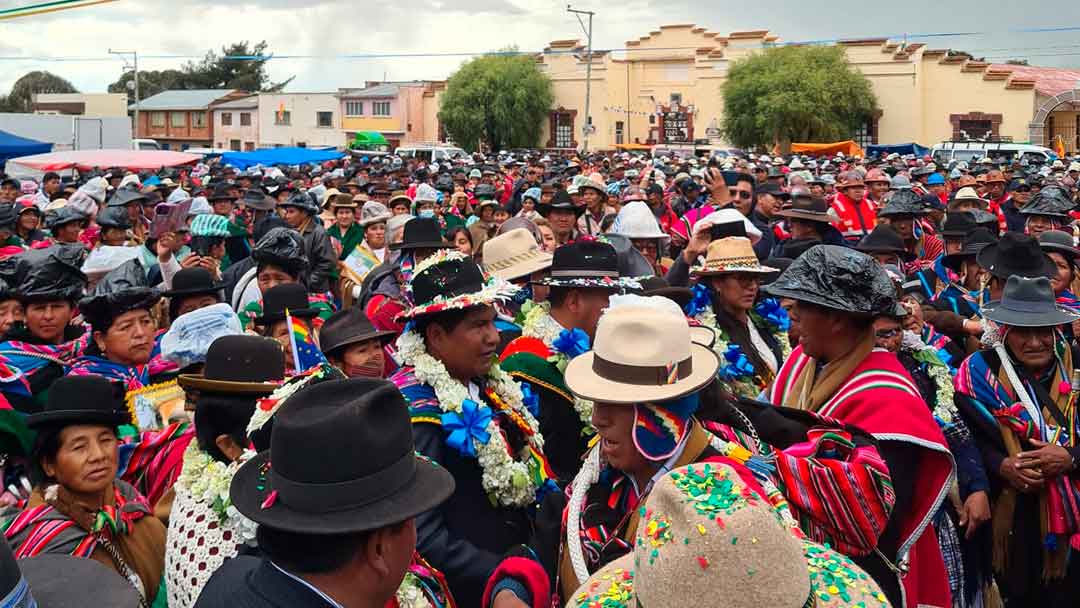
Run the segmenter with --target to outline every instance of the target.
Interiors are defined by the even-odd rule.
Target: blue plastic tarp
[[[868,156],[885,156],[889,154],[896,153],[902,155],[907,155],[924,156],[930,154],[930,149],[915,143],[903,143],[905,144],[882,145],[868,145],[865,150]]]
[[[270,166],[283,165],[287,166],[318,163],[339,159],[345,156],[345,153],[332,149],[318,149],[294,147],[260,149],[249,152],[230,152],[222,154],[221,163],[231,165],[241,170],[256,165]]]
[[[52,143],[25,138],[0,130],[0,165],[12,158],[37,154],[48,153],[52,151]]]

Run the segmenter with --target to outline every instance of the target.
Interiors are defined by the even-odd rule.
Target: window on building
[[[306,148],[307,146],[306,142],[297,142],[297,147],[302,148]]]
[[[150,112],[150,123],[152,127],[166,127],[166,116],[165,112]]]
[[[346,101],[346,116],[363,116],[363,101]]]
[[[185,112],[171,112],[170,115],[170,126],[174,128],[181,128],[187,126],[187,117]]]
[[[166,143],[159,143],[159,147],[161,151],[162,150],[167,151],[171,149],[170,144]]]
[[[391,105],[389,101],[377,101],[372,103],[372,111],[373,115],[378,116],[391,116],[390,105]]]
[[[253,142],[244,142],[244,151],[253,151],[255,148],[255,143]]]
[[[275,125],[286,126],[291,125],[291,112],[287,110],[279,112],[275,112]]]
[[[251,126],[251,114],[248,112],[241,112],[240,115],[240,126]]]
[[[992,121],[988,120],[961,120],[959,123],[960,134],[962,139],[971,140],[985,140],[989,138],[993,135],[993,128]]]
[[[322,128],[331,128],[333,125],[333,112],[317,112],[317,127]]]
[[[221,114],[221,122],[222,126],[232,126],[232,112],[225,112]]]
[[[573,120],[571,114],[566,112],[557,114],[557,123],[555,133],[555,145],[559,148],[569,148],[573,147]]]
[[[191,124],[192,128],[197,128],[201,129],[206,128],[206,116],[205,112],[191,112]]]
[[[230,150],[235,151],[241,151],[241,140],[237,139],[231,139],[230,142]]]
[[[616,121],[615,126],[615,133],[616,145],[624,143],[624,121]]]
[[[871,118],[862,123],[855,132],[853,139],[858,145],[864,149],[868,146],[875,144],[874,131],[874,119]]]

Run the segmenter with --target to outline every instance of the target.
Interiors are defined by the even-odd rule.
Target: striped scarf
[[[79,338],[58,345],[33,343],[13,340],[0,343],[0,391],[9,392],[31,397],[32,391],[30,381],[33,376],[51,363],[56,363],[66,367],[83,355],[90,345],[91,331],[89,325],[84,325],[84,331]]]
[[[159,330],[156,334],[150,360],[146,364],[131,366],[117,363],[96,355],[84,355],[74,361],[68,373],[77,376],[96,375],[104,377],[113,382],[121,383],[129,391],[137,390],[149,385],[152,376],[178,369],[176,364],[163,358],[161,354],[160,341],[166,330]]]

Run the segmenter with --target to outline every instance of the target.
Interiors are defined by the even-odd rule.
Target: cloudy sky
[[[121,0],[110,4],[0,22],[1,92],[26,71],[44,68],[68,79],[84,92],[102,91],[123,72],[123,60],[107,58],[108,48],[137,49],[144,58],[156,55],[202,55],[206,50],[241,40],[266,40],[277,55],[319,55],[318,59],[274,59],[268,68],[275,81],[296,75],[290,91],[317,91],[362,85],[366,79],[445,79],[464,59],[463,55],[515,45],[522,50],[540,50],[551,40],[583,37],[580,26],[560,0],[301,0]],[[621,0],[615,3],[575,0],[575,8],[597,10],[594,26],[595,48],[616,49],[662,24],[691,22],[720,33],[767,28],[786,41],[798,41],[943,33],[973,33],[977,34],[908,40],[971,51],[992,61],[1026,57],[1035,65],[1080,67],[1080,31],[1048,32],[1020,31],[1080,24],[1080,2],[1028,0],[1020,11],[1015,1],[981,0],[977,4],[928,0],[903,0],[866,9],[866,4],[818,0],[759,0],[736,2],[669,0]],[[141,69],[179,68],[186,59],[140,59]],[[0,9],[29,4],[35,0],[0,0]],[[411,57],[337,58],[341,55],[415,55]],[[80,61],[60,61],[56,58],[76,58]]]

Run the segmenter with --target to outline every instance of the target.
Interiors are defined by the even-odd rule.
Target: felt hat
[[[843,246],[821,244],[813,247],[801,254],[773,283],[762,287],[762,292],[778,298],[789,298],[852,314],[873,315],[890,313],[895,309],[896,291],[886,272],[874,259],[865,254]]]
[[[977,263],[993,276],[1006,281],[1013,274],[1031,278],[1042,277],[1052,278],[1056,276],[1057,268],[1051,259],[1043,252],[1035,238],[1015,232],[1006,232],[997,242],[989,244],[980,250],[977,255]]]
[[[795,197],[789,207],[776,213],[777,217],[782,217],[791,218],[820,223],[830,224],[837,219],[833,213],[828,202],[821,198],[811,197]]]
[[[365,314],[361,307],[354,306],[336,312],[327,319],[321,329],[319,334],[321,350],[329,356],[350,345],[377,339],[384,345],[392,341],[397,335],[395,331],[377,330]]]
[[[124,207],[131,203],[140,203],[147,199],[147,195],[134,188],[118,188],[109,200],[107,204],[108,207]]]
[[[347,193],[339,193],[329,197],[325,206],[331,210],[335,210],[338,208],[346,208],[355,209],[359,207],[358,203],[354,201],[354,197]]]
[[[312,215],[319,213],[320,207],[308,192],[297,192],[278,205],[281,207],[293,207],[298,208]]]
[[[1080,318],[1080,314],[1057,304],[1050,280],[1045,277],[1030,278],[1013,274],[1008,278],[1000,300],[988,303],[982,312],[983,316],[1002,325],[1021,327],[1050,327],[1069,323]]]
[[[974,257],[985,247],[996,242],[996,239],[992,233],[984,228],[976,228],[966,234],[960,251],[946,255],[942,257],[942,265],[952,270],[960,274],[962,263],[967,259]]]
[[[263,210],[268,211],[273,210],[276,206],[276,201],[263,193],[262,189],[252,188],[245,191],[243,196],[240,201],[246,207],[257,210]]]
[[[124,388],[121,384],[112,382],[102,376],[93,375],[79,376],[69,376],[60,377],[51,384],[45,406],[41,411],[28,415],[25,422],[32,429],[47,425],[99,424],[111,427],[130,423],[131,417],[123,398]]]
[[[570,391],[581,398],[597,402],[627,404],[670,401],[696,392],[713,380],[719,368],[719,360],[711,349],[692,341],[690,327],[684,315],[677,310],[671,311],[645,305],[629,304],[609,307],[601,317],[597,326],[592,350],[571,360],[565,369],[565,382]]]
[[[950,201],[950,207],[958,203],[963,201],[976,203],[980,208],[985,209],[988,207],[988,202],[985,198],[980,197],[974,187],[967,186],[959,189]]]
[[[18,567],[24,577],[28,593],[40,608],[79,608],[89,606],[108,606],[112,608],[138,608],[141,604],[139,595],[134,586],[111,568],[93,559],[56,554],[43,554],[36,557],[17,560]],[[20,607],[28,604],[15,603],[6,605]]]
[[[173,276],[172,289],[161,294],[170,298],[180,298],[188,296],[206,294],[215,295],[228,286],[228,282],[215,282],[210,272],[202,267],[183,268]]]
[[[634,290],[645,296],[656,296],[668,298],[673,301],[681,307],[683,307],[690,302],[693,296],[692,290],[686,287],[681,287],[671,286],[665,278],[656,276],[651,276],[638,279],[641,286],[641,290]]]
[[[526,228],[517,228],[488,239],[483,245],[483,255],[484,271],[488,274],[509,281],[522,277],[526,277],[550,267],[552,263],[552,254],[541,250],[533,234]]]
[[[1066,259],[1071,263],[1075,263],[1076,259],[1080,256],[1080,250],[1074,244],[1074,238],[1070,233],[1058,230],[1042,232],[1038,237],[1038,242],[1043,251],[1049,253],[1058,253],[1064,255]]]
[[[441,232],[438,220],[434,218],[424,218],[418,217],[412,219],[405,224],[402,242],[389,244],[389,249],[394,250],[439,249],[447,249],[455,247],[442,239]]]
[[[407,404],[395,386],[386,380],[351,379],[326,381],[302,388],[288,398],[288,405],[276,412],[269,449],[252,458],[237,471],[230,488],[230,499],[238,511],[261,526],[297,533],[335,535],[372,530],[399,523],[434,508],[452,494],[455,484],[452,476],[436,462],[416,454]]]
[[[620,277],[617,251],[611,244],[598,241],[577,241],[558,247],[554,252],[549,274],[537,283],[554,287],[597,288],[619,290],[638,287],[637,282],[628,278]]]
[[[703,598],[717,598],[725,608],[805,608],[887,608],[887,598],[869,575],[845,556],[805,538],[785,506],[774,507],[749,469],[733,460],[720,463],[698,463],[676,468],[657,481],[640,510],[641,517],[630,553],[604,566],[586,580],[567,602],[566,608],[638,608],[651,605],[667,608],[699,608]]]
[[[666,241],[670,239],[669,235],[662,230],[653,212],[643,200],[635,200],[625,204],[620,210],[611,228],[612,233],[620,234],[632,239],[658,239]]]
[[[752,244],[748,238],[740,237],[727,237],[710,242],[708,247],[706,257],[702,265],[696,267],[691,270],[692,275],[696,277],[711,276],[733,273],[755,273],[764,274],[778,271],[777,269],[761,265],[754,252]]]
[[[871,254],[876,253],[895,254],[906,262],[914,260],[916,256],[907,249],[902,239],[895,229],[886,224],[879,224],[867,235],[857,243],[854,249],[861,252]]]
[[[518,291],[517,287],[497,277],[485,277],[480,268],[472,258],[453,249],[442,249],[415,266],[411,284],[415,306],[399,314],[396,318],[400,321],[451,310],[458,310],[507,300]],[[417,221],[413,219],[406,227]]]
[[[548,202],[539,204],[537,208],[538,212],[545,218],[554,210],[566,210],[573,211],[577,217],[581,215],[585,212],[584,206],[580,206],[575,204],[566,190],[557,190]]]
[[[253,320],[256,325],[267,326],[285,319],[287,309],[290,316],[303,319],[310,319],[318,316],[319,311],[310,305],[307,289],[301,283],[284,283],[273,287],[263,294],[263,309],[262,314]]]
[[[939,232],[940,236],[952,238],[964,237],[976,228],[975,217],[970,211],[952,211],[947,214],[943,223],[942,228]]]
[[[212,343],[207,351],[205,365],[201,374],[181,374],[177,380],[181,387],[207,393],[239,395],[267,395],[276,389],[285,377],[285,366],[281,344],[271,338],[249,335],[230,335],[220,337]]]

